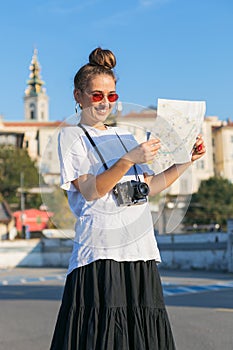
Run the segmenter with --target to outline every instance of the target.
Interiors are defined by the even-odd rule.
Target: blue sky
[[[87,62],[89,53],[97,46],[110,49],[114,52],[117,58],[116,73],[118,77],[117,89],[122,101],[146,106],[156,105],[158,98],[193,100],[205,100],[207,104],[207,115],[216,115],[222,119],[233,118],[233,4],[232,0],[102,0],[35,0],[13,1],[1,1],[0,10],[0,41],[1,45],[0,64],[1,89],[0,100],[0,113],[4,115],[4,120],[24,120],[23,97],[29,73],[28,69],[35,46],[38,50],[38,57],[42,68],[41,75],[46,84],[47,92],[50,98],[50,120],[63,120],[74,112],[74,103],[72,93],[74,76],[79,67]]]

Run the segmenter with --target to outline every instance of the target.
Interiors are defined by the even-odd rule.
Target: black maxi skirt
[[[67,276],[63,297],[54,333],[50,350],[174,350],[175,346],[167,313],[165,308],[160,278],[155,261],[119,262],[112,260],[98,260],[88,265],[76,269]]]

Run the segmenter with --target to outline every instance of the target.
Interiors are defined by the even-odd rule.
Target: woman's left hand
[[[206,152],[206,150],[203,138],[202,139],[202,135],[198,135],[196,139],[196,141],[193,148],[192,153],[191,161],[193,162],[202,157]]]

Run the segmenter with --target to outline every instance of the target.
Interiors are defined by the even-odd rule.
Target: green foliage
[[[0,191],[9,204],[15,204],[20,202],[20,196],[17,191],[20,186],[20,179],[21,173],[23,173],[24,183],[24,188],[25,190],[29,189],[33,187],[38,187],[39,183],[39,177],[37,168],[35,162],[31,160],[28,154],[27,150],[23,149],[15,148],[14,146],[4,145],[0,145]],[[25,198],[25,208],[38,207],[41,203],[40,194],[35,195],[27,194]]]
[[[159,202],[161,198],[161,194],[157,194],[153,196],[150,196],[149,198],[149,202],[153,204],[159,204]]]
[[[206,224],[217,223],[225,227],[227,219],[233,217],[233,184],[229,181],[220,177],[212,177],[207,180],[201,182],[198,192],[193,195],[187,212],[185,218],[184,222],[189,225],[196,224]]]
[[[49,223],[49,228],[68,229],[74,229],[74,227],[76,220],[75,216],[72,213],[69,207],[68,200],[66,192],[62,190],[58,187],[54,187],[54,191],[52,193],[48,193],[42,194],[43,203],[47,208],[47,210],[53,212],[54,214]]]

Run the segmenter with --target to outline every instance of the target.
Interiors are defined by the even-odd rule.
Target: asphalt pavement
[[[184,271],[160,270],[163,285],[165,300],[178,350],[233,350],[233,274],[202,271]],[[66,269],[52,268],[15,268],[13,269],[0,270],[0,349],[9,350],[48,350],[51,339],[62,295],[65,279]]]

